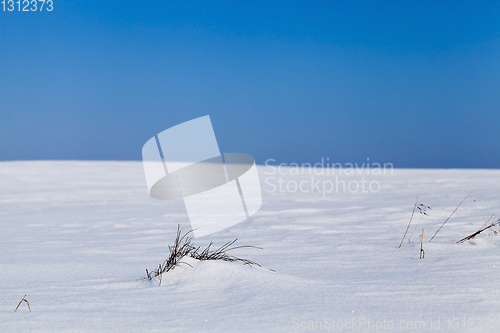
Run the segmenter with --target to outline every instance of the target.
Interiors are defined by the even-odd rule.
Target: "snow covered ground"
[[[0,162],[0,332],[39,331],[171,332],[184,331],[211,332],[265,331],[274,332],[314,331],[405,332],[500,332],[500,236],[481,235],[463,245],[455,242],[481,227],[492,214],[500,218],[500,170],[422,170],[396,169],[383,175],[364,170],[361,175],[331,174],[332,170],[316,170],[317,174],[291,174],[292,169],[273,170],[259,165],[264,205],[256,215],[244,222],[214,234],[193,240],[196,245],[206,246],[212,239],[218,245],[238,237],[237,244],[258,246],[264,249],[236,249],[235,255],[258,262],[262,267],[248,267],[238,263],[211,261],[196,262],[178,267],[164,276],[162,285],[144,279],[146,268],[152,269],[165,260],[169,245],[174,240],[177,224],[186,232],[190,227],[182,202],[166,202],[153,199],[148,195],[141,162],[27,161],[29,162]],[[422,218],[412,237],[413,243],[398,248],[406,228],[417,196],[419,203],[431,206],[428,217]],[[465,196],[473,192],[429,244],[429,239]],[[419,259],[421,227],[424,231],[425,259]],[[32,312],[23,304],[13,312],[25,293]],[[356,185],[372,185],[371,189],[354,191]],[[323,185],[332,192],[322,194]],[[353,185],[344,191],[342,183]],[[421,219],[417,214],[413,226]]]

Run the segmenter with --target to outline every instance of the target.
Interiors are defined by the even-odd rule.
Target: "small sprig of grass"
[[[159,265],[158,269],[154,270],[150,272],[146,269],[146,273],[149,280],[155,278],[159,278],[159,284],[161,285],[162,274],[171,270],[175,268],[177,265],[184,264],[191,266],[187,263],[181,261],[181,259],[196,249],[192,244],[191,240],[188,236],[193,230],[189,231],[181,237],[181,233],[180,226],[178,226],[177,235],[175,240],[173,246],[169,246],[169,256],[163,263]]]
[[[227,252],[235,249],[242,248],[246,248],[250,247],[253,248],[262,249],[263,248],[252,246],[239,246],[228,248],[231,246],[237,241],[237,238],[232,241],[228,242],[222,246],[215,250],[211,251],[210,248],[213,244],[212,241],[203,251],[199,251],[199,247],[189,254],[191,257],[198,260],[221,260],[233,262],[235,261],[239,261],[244,263],[244,265],[250,265],[248,266],[256,265],[260,267],[260,265],[253,261],[229,255]]]
[[[240,248],[252,248],[263,249],[255,246],[239,246],[231,247],[237,240],[237,238],[228,242],[215,250],[211,250],[213,243],[212,241],[205,249],[201,250],[201,247],[195,247],[192,242],[191,238],[188,236],[193,230],[186,233],[181,237],[181,232],[179,224],[178,226],[176,238],[173,245],[169,247],[169,256],[158,268],[152,271],[146,270],[147,279],[151,280],[155,278],[158,279],[160,286],[162,281],[162,274],[171,271],[180,264],[184,264],[192,267],[189,263],[183,262],[182,259],[187,256],[201,261],[206,260],[220,260],[232,262],[239,261],[249,266],[256,265],[260,267],[258,263],[250,260],[237,257],[228,254],[229,251]]]
[[[491,218],[495,215],[492,215],[488,221],[477,231],[467,236],[456,242],[457,243],[463,243],[474,238],[478,235],[484,231],[485,231],[496,226],[500,226],[500,219],[497,220],[488,225],[487,224]],[[496,230],[490,230],[490,235],[498,235],[499,232]]]
[[[418,196],[414,205],[410,219],[407,227],[402,240],[399,246],[399,248],[401,247],[406,236],[413,219],[414,215],[417,210],[420,215],[421,215],[419,220],[417,224],[414,228],[408,240],[408,244],[410,243],[411,239],[412,236],[414,232],[421,220],[423,216],[428,216],[427,212],[427,208],[428,210],[432,210],[432,208],[431,207],[418,202]],[[406,245],[405,248],[406,250]]]

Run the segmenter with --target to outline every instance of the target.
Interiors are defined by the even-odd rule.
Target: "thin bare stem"
[[[479,230],[485,227],[488,223],[495,215],[494,213],[485,223]]]
[[[462,204],[470,195],[469,193],[459,204],[446,220],[443,223],[432,237],[429,241],[429,243],[431,242],[444,225],[452,216],[458,209]]]
[[[420,253],[420,259],[426,258],[425,257],[425,251],[423,249],[423,240],[424,232],[424,228],[422,228],[421,244]]]
[[[398,248],[400,248],[406,236],[408,230],[410,226],[412,219],[414,215],[415,210],[417,206],[418,201],[418,197],[417,197],[410,219],[407,227],[402,240]]]
[[[411,240],[413,234],[418,226],[424,215],[421,215],[420,219],[419,220],[412,231],[412,232],[409,237],[407,244],[405,246],[405,251],[407,247]]]
[[[16,312],[19,307],[22,303],[23,301],[26,302],[29,310],[31,312],[30,304],[29,303],[25,298],[27,295],[26,293],[24,296],[18,304],[14,312]]]

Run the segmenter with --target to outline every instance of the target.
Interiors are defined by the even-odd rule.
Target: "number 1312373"
[[[54,7],[52,6],[54,5],[52,0],[2,0],[1,3],[2,7],[1,7],[4,12],[6,11],[10,12],[17,11],[21,12],[38,11],[53,11]]]

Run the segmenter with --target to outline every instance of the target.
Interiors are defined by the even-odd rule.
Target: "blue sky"
[[[271,4],[265,1],[54,1],[53,12],[0,12],[0,160],[61,159],[92,160],[140,160],[142,145],[155,134],[182,122],[205,115],[210,115],[221,151],[250,153],[262,165],[268,158],[287,163],[318,162],[323,157],[342,163],[366,162],[393,163],[395,167],[442,168],[500,168],[500,3],[484,1],[341,1],[307,2],[279,1]]]

